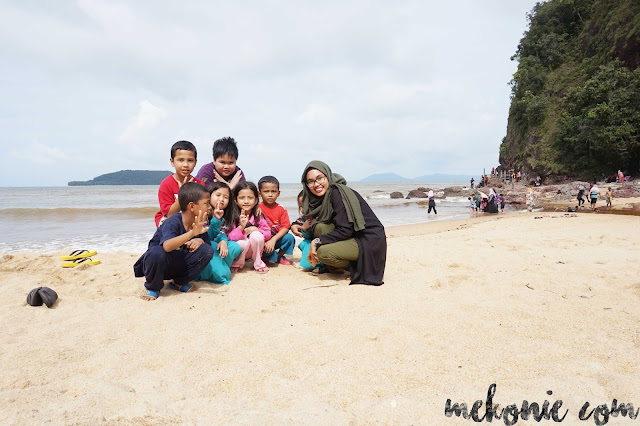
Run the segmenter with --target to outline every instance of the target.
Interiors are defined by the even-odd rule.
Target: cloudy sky
[[[199,165],[212,161],[211,146],[215,139],[231,135],[239,142],[239,164],[251,180],[271,173],[284,182],[297,182],[306,162],[319,158],[352,181],[375,173],[394,172],[409,178],[431,173],[474,174],[497,164],[499,144],[505,135],[510,91],[508,84],[518,64],[510,60],[527,26],[526,14],[535,4],[536,0],[278,1],[200,1],[36,0],[0,1],[0,143],[6,163],[0,170],[1,186],[56,186],[123,169],[169,170],[170,145],[181,138],[194,142],[199,152]]]

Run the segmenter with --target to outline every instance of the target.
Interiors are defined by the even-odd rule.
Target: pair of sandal
[[[195,290],[195,286],[190,285],[186,284],[179,286],[173,282],[168,284],[168,287],[174,290],[184,293]],[[150,300],[155,300],[160,296],[160,292],[154,290],[146,289],[141,297],[142,299],[152,301]]]
[[[97,251],[81,250],[76,250],[65,256],[60,256],[60,260],[67,261],[62,263],[62,268],[68,268],[75,267],[81,264],[97,265],[101,263],[100,260],[95,260],[91,259],[91,256],[97,255]]]

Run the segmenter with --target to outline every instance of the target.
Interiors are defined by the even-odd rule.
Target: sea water
[[[145,251],[149,240],[155,231],[154,215],[158,210],[157,186],[76,186],[70,187],[0,188],[0,253],[26,250],[48,253],[78,249],[89,249],[104,252],[124,251],[137,253]],[[390,194],[397,190],[406,197],[408,191],[422,187],[436,190],[452,186],[464,186],[462,182],[413,182],[409,183],[356,183],[348,185],[361,194],[370,205],[381,222],[386,226],[420,223],[430,221],[459,219],[470,217],[467,197],[451,197],[436,199],[438,215],[427,214],[428,207],[423,199],[391,199]],[[281,194],[277,202],[286,208],[292,221],[298,217],[297,196],[301,189],[301,184],[281,184]]]

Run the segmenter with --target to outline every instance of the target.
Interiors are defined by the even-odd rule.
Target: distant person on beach
[[[526,197],[526,202],[527,208],[529,212],[532,212],[534,207],[534,193],[532,188],[529,188]]]
[[[328,165],[320,161],[312,161],[305,168],[301,178],[303,186],[303,215],[313,217],[313,232],[315,237],[310,246],[308,258],[310,264],[315,265],[320,261],[329,267],[350,270],[350,284],[382,285],[386,262],[387,244],[384,227],[365,200],[355,191],[347,186],[345,179],[340,175],[332,172]]]
[[[584,205],[585,201],[583,197],[586,189],[585,187],[581,185],[579,188],[577,196],[578,204],[579,202],[578,207],[580,207]]]
[[[476,204],[474,199],[471,199],[473,198],[469,196],[468,198],[470,211],[473,214],[476,209]]]
[[[271,230],[265,218],[258,207],[259,195],[258,189],[253,182],[243,181],[237,184],[233,192],[233,197],[234,209],[232,219],[233,228],[229,231],[228,235],[229,239],[238,243],[242,249],[241,255],[236,258],[232,264],[230,272],[234,273],[240,270],[244,267],[246,257],[250,256],[253,260],[253,266],[256,272],[260,274],[268,273],[269,269],[262,258],[265,242],[271,238]]]
[[[189,141],[178,141],[172,145],[170,163],[175,169],[175,173],[169,176],[162,181],[158,190],[158,196],[160,209],[155,216],[156,228],[165,220],[180,211],[180,205],[178,201],[178,193],[182,185],[188,182],[194,182],[205,185],[199,178],[195,178],[191,175],[197,163],[197,151],[195,146]]]
[[[500,194],[499,196],[500,208],[502,213],[504,213],[505,202],[505,198],[504,198],[503,194]]]
[[[428,214],[430,214],[432,209],[437,216],[435,197],[434,194],[432,190],[430,190],[428,194]]]
[[[180,292],[188,292],[196,288],[188,283],[195,279],[208,264],[212,258],[214,253],[207,233],[208,229],[207,223],[210,199],[210,195],[203,185],[193,182],[187,182],[182,185],[178,194],[178,200],[181,212],[173,215],[163,222],[157,230],[149,243],[148,250],[138,259],[133,268],[135,277],[145,277],[145,291],[141,298],[148,301],[157,299],[164,284],[163,280],[173,280],[169,287]]]
[[[625,181],[623,172],[620,170],[619,169],[617,173],[618,177],[618,183],[623,183]]]
[[[230,203],[231,192],[228,186],[225,182],[214,182],[207,187],[210,197],[209,228],[207,232],[214,252],[213,257],[208,264],[198,276],[197,281],[208,281],[217,284],[229,284],[231,280],[231,266],[233,261],[242,253],[242,249],[236,242],[228,240],[229,225],[232,219],[233,207]]]
[[[473,176],[470,180],[470,185],[471,189],[474,189],[474,180]]]
[[[610,186],[607,190],[606,195],[606,206],[611,207],[609,208],[613,207],[612,204],[613,196],[612,189]]]
[[[201,180],[207,185],[216,181],[222,181],[228,184],[232,191],[238,182],[246,180],[242,170],[237,166],[238,152],[236,141],[230,137],[225,137],[215,141],[213,145],[213,162],[203,165],[200,169],[196,177]]]
[[[285,257],[285,255],[292,255],[295,244],[295,238],[289,232],[291,225],[287,210],[276,202],[280,194],[279,181],[273,176],[263,176],[258,183],[258,188],[262,202],[258,205],[267,222],[271,231],[271,238],[265,242],[263,258],[271,263],[278,263],[284,265],[292,265],[293,262]]]
[[[594,209],[598,199],[599,195],[599,189],[596,183],[591,187],[590,192],[590,198],[591,208]]]

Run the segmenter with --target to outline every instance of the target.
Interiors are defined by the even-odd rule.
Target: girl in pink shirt
[[[231,222],[233,227],[228,234],[229,241],[236,241],[242,249],[242,253],[235,259],[231,266],[231,272],[236,272],[244,267],[245,258],[249,257],[253,259],[254,267],[257,273],[263,274],[268,272],[268,268],[262,259],[262,255],[265,241],[271,239],[271,231],[267,222],[258,209],[258,190],[254,183],[248,181],[238,182],[233,191],[234,209]]]

